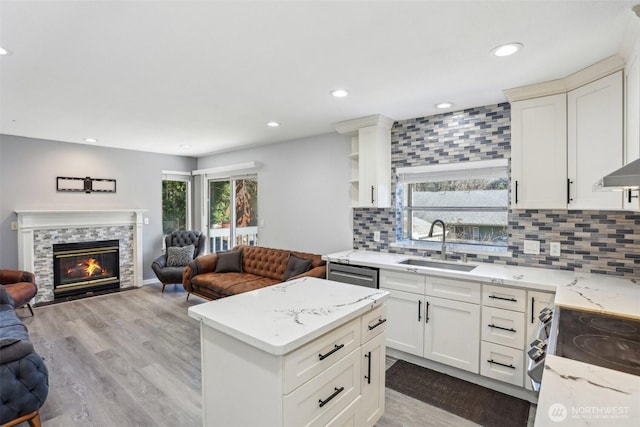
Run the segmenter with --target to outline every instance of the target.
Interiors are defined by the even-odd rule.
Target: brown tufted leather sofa
[[[304,273],[289,279],[290,280],[302,277],[312,277],[325,278],[326,270],[326,263],[322,260],[320,255],[277,249],[253,246],[240,245],[231,250],[236,251],[242,251],[242,273],[231,272],[223,273],[215,273],[218,255],[214,253],[198,257],[187,266],[183,274],[183,287],[189,293],[211,300],[225,297],[249,291],[283,282],[286,267],[291,253],[297,257],[312,260],[311,268]]]

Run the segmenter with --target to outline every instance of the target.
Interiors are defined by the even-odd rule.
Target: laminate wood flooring
[[[186,302],[186,294],[181,287],[168,286],[163,294],[159,284],[128,291],[35,308],[35,316],[30,318],[28,310],[19,309],[18,313],[27,327],[36,351],[43,357],[48,368],[50,385],[48,398],[41,410],[41,417],[44,427],[120,427],[139,426],[196,427],[201,425],[201,405],[200,338],[198,322],[188,317],[187,310],[189,306],[203,303],[201,299],[192,296]],[[387,388],[385,413],[378,423],[377,427],[472,426],[476,424]],[[394,359],[388,359],[389,366]],[[20,427],[29,426],[25,422]]]

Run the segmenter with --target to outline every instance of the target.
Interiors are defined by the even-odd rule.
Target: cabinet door
[[[386,301],[387,312],[386,333],[386,343],[389,347],[419,356],[423,356],[424,324],[424,296],[390,289],[384,289],[389,291],[390,295]]]
[[[425,307],[425,324],[424,357],[439,362],[475,373],[479,373],[480,328],[479,330],[480,310],[480,305],[432,297],[427,297]]]
[[[389,131],[378,126],[370,126],[359,129],[358,134],[359,160],[359,205],[362,207],[390,207],[391,195],[391,168],[390,155],[391,151]]]
[[[538,316],[541,310],[546,307],[551,305],[555,294],[551,293],[536,291],[528,291],[527,296],[527,310],[526,314],[527,336],[526,342],[527,346],[534,340],[536,335],[538,326],[540,322]]]
[[[514,102],[511,105],[511,143],[512,147],[511,178],[512,182],[511,195],[511,205],[513,209],[563,209],[567,207],[566,178],[566,94],[561,94]]]
[[[361,422],[357,425],[369,426],[373,426],[384,412],[385,402],[385,361],[386,351],[384,334],[377,336],[366,343],[362,345],[361,360],[362,371],[361,380],[361,395],[362,399],[360,408]]]
[[[620,192],[594,191],[593,186],[603,176],[623,166],[623,102],[622,71],[613,74],[569,92],[568,97],[568,146],[567,157],[569,188],[568,209],[622,209],[622,196]]]
[[[636,44],[626,62],[625,75],[625,164],[629,163],[634,160],[640,158],[640,38],[636,40]],[[640,210],[640,204],[638,196],[639,190],[626,190],[624,196],[624,208],[632,210]],[[628,191],[631,191],[631,198],[629,198]]]

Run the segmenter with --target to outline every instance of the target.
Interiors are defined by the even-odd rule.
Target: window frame
[[[397,168],[396,173],[398,178],[397,183],[396,195],[399,199],[396,203],[396,212],[400,223],[398,239],[407,243],[431,245],[438,243],[434,240],[414,239],[414,213],[422,211],[429,212],[446,211],[471,212],[504,212],[507,216],[504,225],[505,230],[508,229],[508,223],[510,180],[509,174],[508,159],[493,159],[447,164],[407,167]],[[493,178],[506,179],[507,183],[507,197],[504,205],[492,206],[414,206],[413,190],[415,185],[420,183],[453,181],[467,179],[495,179]],[[460,240],[449,238],[447,242],[456,245],[462,245],[481,248],[504,249],[508,248],[508,231],[505,241],[484,241],[480,239],[482,224],[462,224],[457,227],[456,223],[447,222],[446,226],[450,233],[461,226],[470,227],[470,239]],[[477,229],[478,240],[473,239]],[[492,226],[496,225],[488,223],[484,226]]]
[[[163,183],[166,181],[171,181],[186,182],[186,213],[185,230],[192,230],[192,176],[191,172],[179,171],[163,171],[162,172],[161,189]],[[163,241],[167,234],[164,233],[164,224],[163,211],[161,217]],[[164,193],[161,196],[161,207],[164,203]]]

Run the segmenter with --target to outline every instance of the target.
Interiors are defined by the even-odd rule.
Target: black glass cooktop
[[[557,334],[554,354],[563,357],[636,375],[640,375],[640,320],[570,309],[560,308],[554,316],[557,320]]]

